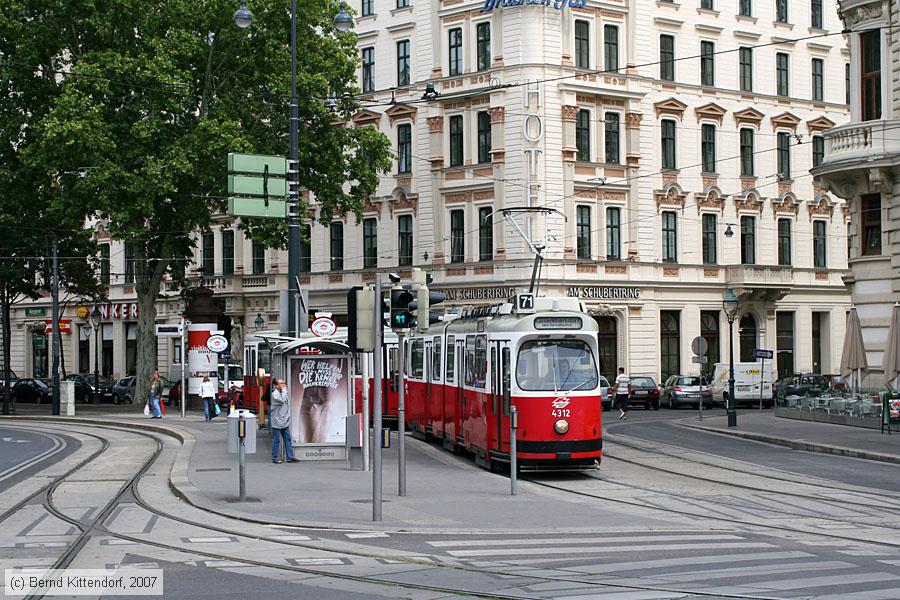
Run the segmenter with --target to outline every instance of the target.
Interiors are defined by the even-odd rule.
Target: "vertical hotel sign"
[[[538,81],[524,80],[524,105],[526,112],[523,122],[523,136],[528,145],[524,151],[527,156],[528,169],[527,190],[527,207],[532,208],[538,205],[540,185],[537,181],[538,173],[538,157],[542,152],[542,144],[545,132],[544,116],[539,112],[542,108],[542,98],[541,83]],[[527,220],[529,241],[535,244],[531,215]]]

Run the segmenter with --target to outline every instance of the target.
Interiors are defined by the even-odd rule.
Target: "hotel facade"
[[[694,374],[728,360],[728,324],[721,305],[727,287],[742,300],[735,326],[735,360],[752,360],[755,348],[775,350],[778,372],[837,372],[850,296],[841,277],[847,273],[847,209],[843,201],[815,184],[808,171],[823,160],[825,130],[847,122],[847,49],[834,0],[551,1],[542,3],[448,0],[356,0],[356,29],[360,54],[361,109],[346,126],[375,126],[390,138],[395,160],[358,222],[353,214],[335,218],[329,227],[312,221],[300,265],[312,308],[346,318],[346,290],[373,282],[375,270],[408,276],[412,266],[428,270],[449,307],[497,303],[529,285],[534,257],[531,244],[543,248],[539,294],[578,296],[599,323],[604,373],[610,376],[619,365],[634,375]],[[222,217],[198,237],[192,283],[213,289],[237,346],[261,316],[267,328],[278,322],[279,290],[286,289],[287,255],[246,241],[230,219]],[[44,321],[33,316],[45,302],[14,309],[13,370],[30,375],[47,358],[34,348]],[[130,320],[126,317],[104,323],[103,372],[122,376],[129,371]],[[108,246],[111,303],[133,303],[126,249],[114,241]],[[64,342],[68,365],[93,365],[95,345],[73,315],[73,331]],[[160,321],[175,321],[182,308],[174,292],[160,303]],[[705,366],[693,362],[690,345],[700,335],[710,346]],[[175,359],[172,342],[159,341],[161,367]],[[509,210],[542,207],[544,212]]]

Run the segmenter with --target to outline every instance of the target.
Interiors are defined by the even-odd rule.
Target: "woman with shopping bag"
[[[162,414],[160,406],[160,398],[162,394],[163,387],[158,370],[154,370],[153,377],[150,388],[147,405],[145,408],[145,414],[151,413],[151,418],[162,418]]]
[[[216,387],[211,381],[208,375],[204,375],[200,389],[200,394],[204,404],[205,421],[209,421],[220,413],[215,409],[219,408],[215,404]]]

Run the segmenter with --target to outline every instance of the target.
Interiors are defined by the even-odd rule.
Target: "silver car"
[[[712,400],[711,388],[702,376],[672,375],[666,381],[660,391],[660,405],[670,408],[676,408],[684,404],[699,405],[702,400],[705,405],[711,406]]]

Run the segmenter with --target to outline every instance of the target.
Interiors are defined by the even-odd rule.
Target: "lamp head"
[[[241,29],[246,29],[252,24],[252,13],[247,7],[246,0],[242,0],[240,7],[234,14],[233,18],[236,25]]]
[[[336,29],[340,32],[346,32],[353,28],[354,24],[354,18],[347,12],[345,3],[341,1],[340,9],[333,19],[333,23]]]
[[[737,313],[739,304],[739,299],[734,293],[732,288],[728,288],[725,296],[723,299],[723,308],[730,323],[733,322]]]

